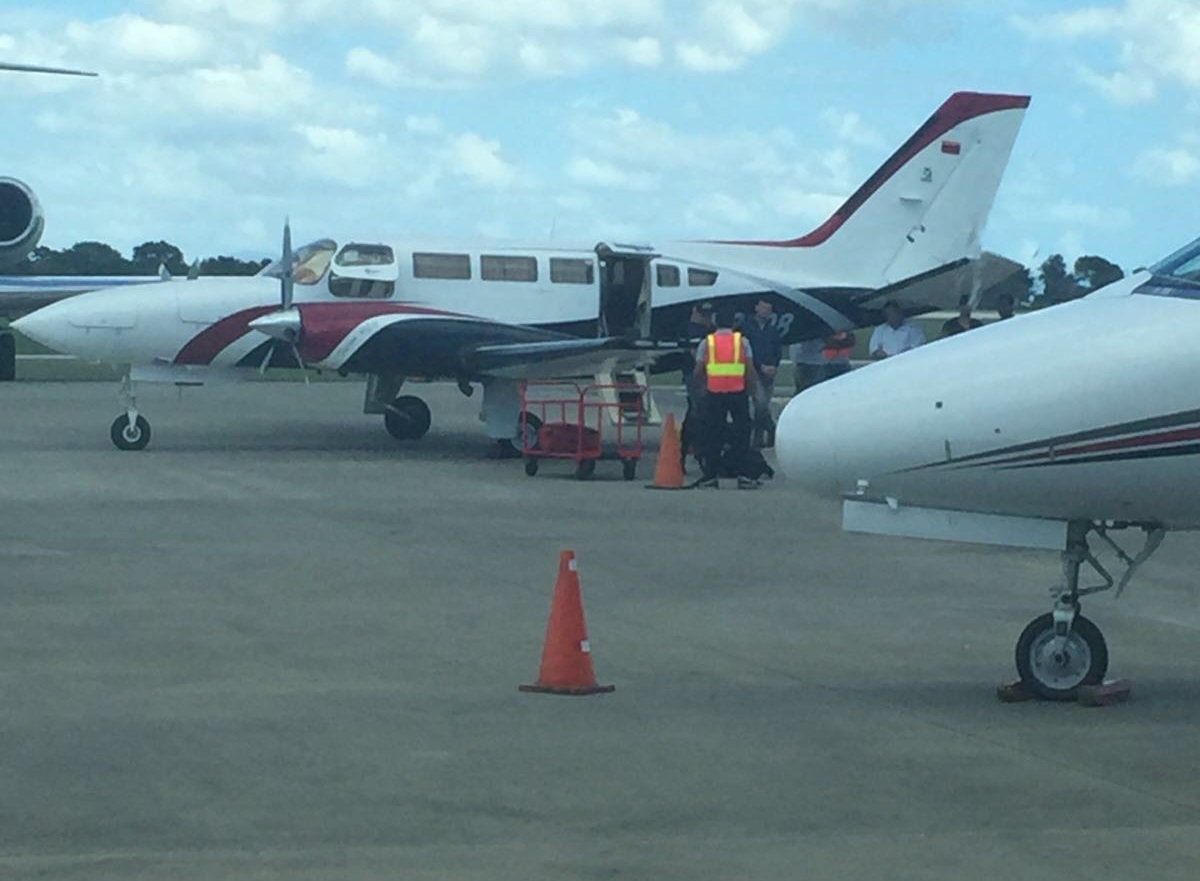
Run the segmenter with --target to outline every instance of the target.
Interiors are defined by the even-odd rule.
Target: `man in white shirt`
[[[894,301],[889,301],[883,306],[886,323],[876,327],[870,339],[868,349],[872,360],[880,360],[897,355],[924,344],[926,340],[923,332],[920,327],[906,319],[899,305]]]

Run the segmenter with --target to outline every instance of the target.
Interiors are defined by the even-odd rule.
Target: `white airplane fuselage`
[[[1200,529],[1200,385],[1196,381],[1195,327],[1200,314],[1200,300],[1165,292],[1146,272],[1140,272],[1083,299],[997,323],[919,348],[807,390],[790,402],[780,418],[777,439],[779,458],[787,475],[827,498],[854,497],[909,506],[1070,521],[1155,523],[1170,529]]]

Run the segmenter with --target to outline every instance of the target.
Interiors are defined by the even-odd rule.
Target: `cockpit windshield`
[[[1200,283],[1200,239],[1197,239],[1150,268],[1155,276],[1164,276],[1196,283]]]
[[[330,239],[322,239],[303,246],[293,252],[293,279],[296,284],[311,285],[318,283],[325,275],[338,246],[336,242]],[[281,258],[275,260],[261,271],[259,275],[280,278],[283,273],[283,262]]]

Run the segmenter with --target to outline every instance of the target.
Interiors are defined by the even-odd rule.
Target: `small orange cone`
[[[661,443],[653,481],[647,488],[658,489],[684,489],[684,479],[679,432],[677,430],[673,413],[668,413],[663,429]]]
[[[574,551],[562,551],[546,634],[538,681],[534,685],[519,685],[519,691],[567,695],[588,695],[615,691],[615,686],[597,684],[591,658],[576,561]]]

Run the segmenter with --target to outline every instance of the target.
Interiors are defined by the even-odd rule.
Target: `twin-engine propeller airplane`
[[[223,372],[312,367],[368,377],[364,412],[384,415],[387,430],[399,439],[419,439],[430,429],[431,413],[422,399],[398,394],[406,377],[450,378],[468,395],[476,382],[484,387],[483,417],[491,437],[508,444],[518,435],[520,382],[529,379],[613,374],[641,366],[677,370],[683,332],[694,304],[744,305],[748,295],[771,297],[785,343],[873,323],[881,296],[961,267],[980,254],[979,239],[1030,99],[1024,96],[956,92],[821,226],[800,238],[776,241],[691,241],[658,248],[609,242],[583,248],[388,240],[372,237],[322,238],[293,251],[287,229],[281,257],[254,279],[200,279],[184,284],[137,286],[81,294],[42,308],[13,324],[19,331],[63,353],[130,367],[121,388],[125,411],[113,424],[110,437],[120,449],[142,449],[150,441],[150,423],[136,410],[134,381],[198,384]]]
[[[824,496],[843,499],[843,528],[859,532],[1063,550],[1064,578],[1053,592],[1053,609],[1027,625],[1016,645],[1016,665],[1022,680],[1037,694],[1049,699],[1072,699],[1080,686],[1103,680],[1109,653],[1101,631],[1079,612],[1081,597],[1116,586],[1119,596],[1136,569],[1157,549],[1167,531],[1200,529],[1200,389],[1188,379],[1194,372],[1193,338],[1200,302],[1200,238],[1159,263],[1075,301],[991,325],[882,361],[803,392],[789,403],[780,417],[776,439],[778,457],[788,477]],[[1127,571],[1115,581],[1088,547],[1091,536],[1117,555]],[[1145,541],[1136,555],[1120,550],[1110,535],[1121,530],[1141,531]],[[1100,584],[1081,587],[1080,572],[1085,564],[1099,574]]]

